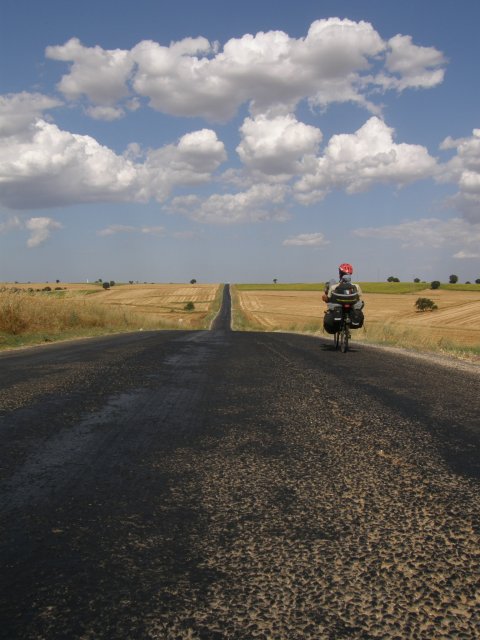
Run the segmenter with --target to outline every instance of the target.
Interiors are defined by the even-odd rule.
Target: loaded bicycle
[[[336,350],[340,349],[341,353],[347,353],[349,346],[349,341],[351,337],[350,326],[351,321],[350,316],[351,304],[343,303],[341,306],[341,317],[338,329],[334,334],[334,341]]]

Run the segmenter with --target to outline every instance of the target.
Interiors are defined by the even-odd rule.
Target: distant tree
[[[276,278],[274,278],[273,281],[274,284],[277,284],[278,279]]]
[[[108,282],[103,282],[103,285],[102,285],[105,290],[109,289],[110,287],[110,283]]]
[[[398,277],[390,276],[387,278],[387,282],[400,282],[400,279]]]
[[[195,306],[193,302],[192,301],[188,301],[190,302],[187,302],[184,308],[185,310],[190,311],[195,309]]]
[[[414,283],[420,283],[420,279],[418,278],[414,278]]]
[[[471,284],[471,282],[470,281],[466,281],[465,284]]]
[[[197,280],[193,278],[193,279],[190,280],[190,284],[194,285],[195,283],[196,285]]]
[[[131,285],[133,285],[134,281],[132,280],[130,280],[129,283]]]
[[[430,287],[432,289],[437,289],[439,288],[441,284],[440,281],[434,280],[436,281],[432,281]]]
[[[60,282],[59,278],[58,280],[57,278],[56,283],[59,284]]]
[[[480,284],[480,278],[477,278],[475,281],[476,284]]]
[[[450,284],[454,284],[458,282],[458,276],[454,274],[453,274],[449,276],[449,282]]]
[[[109,284],[110,284],[110,288],[111,287],[115,286],[115,281],[111,280]]]
[[[432,311],[438,309],[437,305],[430,299],[426,298],[418,298],[416,302],[415,303],[417,310],[422,312],[427,311]]]

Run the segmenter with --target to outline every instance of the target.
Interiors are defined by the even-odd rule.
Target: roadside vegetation
[[[368,323],[368,316],[366,316],[365,329],[357,331],[352,339],[373,344],[404,348],[421,353],[433,353],[452,356],[464,359],[471,359],[478,360],[480,356],[480,344],[474,345],[464,343],[461,338],[454,333],[449,337],[427,329],[403,325],[399,323],[389,322],[382,324]]]
[[[187,329],[208,329],[220,306],[223,288],[216,286],[214,301],[205,294],[200,305],[197,300],[180,303],[164,295],[165,304],[144,305],[145,297],[126,299],[124,303],[108,303],[109,292],[102,291],[101,285],[87,288],[79,287],[70,289],[66,287],[46,287],[38,288],[30,287],[4,286],[0,291],[0,349],[4,349],[74,338],[142,330]],[[161,295],[155,302],[162,300]],[[197,305],[203,308],[197,311]]]
[[[7,291],[0,294],[0,349],[55,341],[65,339],[144,329],[157,329],[163,327],[157,322],[151,322],[148,317],[134,312],[118,308],[110,308],[104,305],[76,298],[67,298],[56,293],[40,292],[42,293],[20,291],[12,292]]]

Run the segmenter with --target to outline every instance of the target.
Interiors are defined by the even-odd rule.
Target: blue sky
[[[480,3],[463,0],[411,0],[304,1],[183,2],[104,0],[73,2],[62,0],[2,0],[0,14],[0,281],[79,281],[105,279],[157,282],[272,282],[323,281],[333,276],[339,263],[350,261],[359,280],[383,280],[390,276],[446,281],[453,272],[463,281],[480,278],[480,85],[478,81]]]

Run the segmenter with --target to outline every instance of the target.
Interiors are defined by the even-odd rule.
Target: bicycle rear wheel
[[[334,341],[335,349],[338,350],[340,342],[340,332],[336,332],[333,337],[334,337]]]
[[[341,329],[340,336],[340,349],[342,353],[346,353],[348,351],[349,339],[350,335],[349,334],[348,328],[345,323]]]

